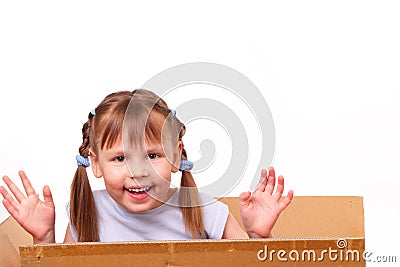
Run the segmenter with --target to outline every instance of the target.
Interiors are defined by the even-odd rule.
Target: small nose
[[[127,162],[128,171],[129,171],[131,179],[132,178],[143,178],[149,176],[148,167],[146,163],[142,161],[143,162],[139,162],[135,161],[137,162]]]

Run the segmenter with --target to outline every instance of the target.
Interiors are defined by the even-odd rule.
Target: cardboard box
[[[45,245],[24,245],[19,247],[21,266],[137,266],[267,266],[365,266],[363,255],[365,244],[363,205],[362,197],[340,197],[333,196],[311,197],[302,197],[298,196],[293,199],[292,204],[282,213],[273,231],[275,239],[227,240],[160,241],[101,243],[61,244]],[[228,204],[233,215],[241,222],[237,198],[225,198],[220,200]],[[15,234],[12,230],[8,230],[8,236]],[[1,249],[0,257],[4,254]]]
[[[18,246],[24,244],[31,244],[33,240],[31,235],[26,232],[12,217],[10,217],[0,224],[0,267],[7,267],[20,266],[20,259],[18,253]]]

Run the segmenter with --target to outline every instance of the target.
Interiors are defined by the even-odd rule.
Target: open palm
[[[262,238],[271,236],[271,232],[280,214],[290,203],[293,197],[293,191],[289,191],[285,199],[280,202],[284,189],[284,178],[281,176],[278,177],[278,185],[274,194],[275,184],[275,171],[273,167],[271,167],[268,174],[264,168],[261,172],[260,183],[252,194],[249,192],[242,193],[240,196],[240,210],[243,224],[249,236],[253,238]]]
[[[0,192],[4,198],[3,204],[7,210],[18,223],[28,232],[32,235],[35,243],[46,243],[55,242],[54,232],[55,214],[55,209],[50,188],[46,185],[43,190],[44,201],[41,201],[32,186],[29,180],[23,171],[20,171],[19,174],[26,193],[26,197],[8,176],[4,176],[3,179],[14,196],[11,196],[3,186],[0,186]]]

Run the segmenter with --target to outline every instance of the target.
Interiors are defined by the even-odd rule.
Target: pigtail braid
[[[190,230],[193,238],[205,238],[206,236],[204,226],[202,211],[202,204],[200,195],[193,177],[189,170],[183,170],[182,173],[179,195],[179,201],[186,230]],[[187,155],[186,150],[182,147],[182,153],[181,160],[187,160]],[[183,127],[180,135],[184,134],[186,128]]]
[[[78,166],[78,167],[75,173],[73,181],[71,185],[70,204],[70,220],[78,235],[78,242],[94,242],[99,241],[99,236],[97,216],[97,212],[94,199],[85,166]],[[82,144],[79,148],[79,154],[83,157],[87,158],[89,155],[90,140],[89,139],[90,127],[93,116],[90,112],[88,121],[83,125],[82,132],[83,140]]]

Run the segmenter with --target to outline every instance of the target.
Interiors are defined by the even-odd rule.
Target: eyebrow
[[[110,155],[117,155],[115,154],[119,155],[123,155],[125,154],[123,150],[106,150],[108,151],[103,151],[103,153]]]
[[[159,150],[161,147],[161,149],[163,148],[161,144],[157,143],[153,143],[148,145],[147,144],[146,149],[147,151],[152,150]]]

